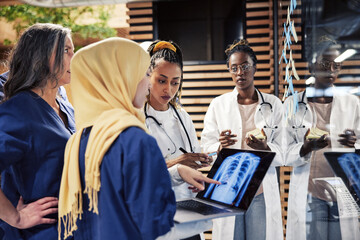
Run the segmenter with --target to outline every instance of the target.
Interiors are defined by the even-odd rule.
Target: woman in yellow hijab
[[[146,72],[149,66],[149,56],[138,44],[132,41],[120,38],[111,38],[88,46],[75,53],[71,66],[72,78],[72,97],[76,114],[76,126],[78,131],[68,141],[65,152],[65,160],[59,199],[59,230],[62,229],[59,235],[65,238],[72,234],[78,239],[153,239],[169,231],[173,224],[173,218],[175,211],[175,200],[165,162],[154,138],[147,134],[141,112],[137,108],[143,107],[149,86],[149,78]]]
[[[88,46],[76,53],[71,63],[73,101],[76,114],[75,116],[77,131],[68,141],[65,151],[65,160],[59,196],[59,239],[66,238],[72,235],[77,239],[156,239],[159,235],[163,239],[190,237],[209,224],[205,222],[182,224],[173,227],[173,219],[175,212],[175,199],[166,165],[155,139],[146,133],[143,115],[139,109],[143,107],[149,88],[150,71],[149,66],[149,55],[135,42],[120,38],[111,38]],[[216,181],[205,177],[201,173],[186,166],[177,167],[178,176],[193,186],[193,191],[204,190],[203,182],[220,184]]]

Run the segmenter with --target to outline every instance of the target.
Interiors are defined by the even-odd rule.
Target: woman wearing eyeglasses
[[[333,86],[341,68],[341,63],[334,61],[340,54],[336,42],[327,37],[322,36],[317,45],[318,53],[316,57],[316,63],[309,63],[309,69],[315,80],[312,86],[307,87],[306,91],[297,94],[297,111],[293,115],[294,103],[294,96],[289,97],[284,104],[284,111],[286,123],[286,144],[288,148],[285,154],[286,165],[294,167],[291,175],[288,206],[287,228],[286,239],[358,239],[359,235],[353,235],[359,231],[340,230],[339,216],[336,196],[332,194],[331,189],[326,189],[323,181],[317,181],[321,178],[334,177],[334,173],[324,157],[323,153],[332,149],[344,147],[353,148],[358,140],[355,136],[360,134],[360,108],[359,99]]]
[[[280,143],[280,128],[282,117],[282,102],[275,96],[261,92],[254,87],[254,76],[256,72],[257,59],[254,52],[246,40],[235,41],[235,42],[229,46],[225,52],[227,55],[227,65],[235,86],[234,91],[222,95],[212,100],[204,119],[204,128],[201,137],[201,143],[204,151],[209,152],[221,150],[223,148],[250,149],[275,151],[277,153],[268,172],[251,205],[245,216],[230,217],[214,220],[213,235],[213,239],[265,239],[272,239],[276,240],[282,238],[282,226],[280,198],[275,167],[283,165]]]

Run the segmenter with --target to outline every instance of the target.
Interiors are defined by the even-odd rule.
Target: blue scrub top
[[[65,145],[71,134],[75,132],[74,112],[70,104],[60,97],[57,100],[61,110],[66,114],[68,121],[68,127],[66,127],[61,119],[46,101],[31,91],[24,91],[17,94],[7,101],[0,105],[0,170],[2,173],[2,191],[16,207],[20,195],[24,198],[24,203],[30,203],[44,197],[51,196],[58,197],[63,164]],[[25,230],[18,230],[3,223],[2,226],[5,230],[5,239],[57,239],[57,224],[47,225],[41,225]],[[48,216],[52,218],[57,218],[57,216]]]
[[[142,129],[135,127],[130,127],[121,133],[112,145],[104,157],[100,168],[101,186],[98,196],[98,203],[99,215],[98,215],[87,210],[89,202],[87,195],[83,195],[83,207],[84,213],[81,220],[78,220],[78,229],[74,234],[74,239],[84,240],[127,239],[132,240],[149,239],[153,239],[168,232],[173,225],[173,218],[176,208],[175,197],[171,187],[170,179],[165,162],[154,138],[147,134]],[[80,144],[80,154],[79,162],[82,185],[82,189],[84,189],[84,156],[89,135],[92,128],[87,128],[83,132]]]

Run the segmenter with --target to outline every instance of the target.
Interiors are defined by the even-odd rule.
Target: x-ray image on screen
[[[349,180],[350,184],[353,188],[358,196],[360,196],[360,156],[354,153],[347,153],[338,158],[338,161],[343,170],[347,176]]]
[[[221,185],[210,184],[204,195],[204,197],[227,204],[231,204],[238,207],[242,198],[243,197],[252,177],[260,162],[260,157],[252,153],[246,152],[240,152],[225,158],[225,159],[214,176],[213,179],[221,182]]]

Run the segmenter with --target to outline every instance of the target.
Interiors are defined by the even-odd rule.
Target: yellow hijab
[[[109,38],[83,48],[76,53],[71,62],[71,71],[72,79],[71,88],[77,131],[69,140],[66,145],[64,163],[59,196],[59,240],[61,236],[61,224],[65,224],[64,238],[71,236],[73,231],[77,229],[76,220],[80,218],[83,211],[82,200],[82,191],[86,192],[90,200],[89,209],[98,214],[97,198],[100,187],[100,167],[102,159],[115,140],[122,131],[131,126],[136,126],[146,130],[141,112],[133,106],[132,101],[134,99],[138,83],[142,80],[149,66],[149,54],[136,43],[130,40],[119,38]],[[82,190],[79,169],[79,149],[80,141],[83,129],[92,126],[85,153],[85,189]]]

